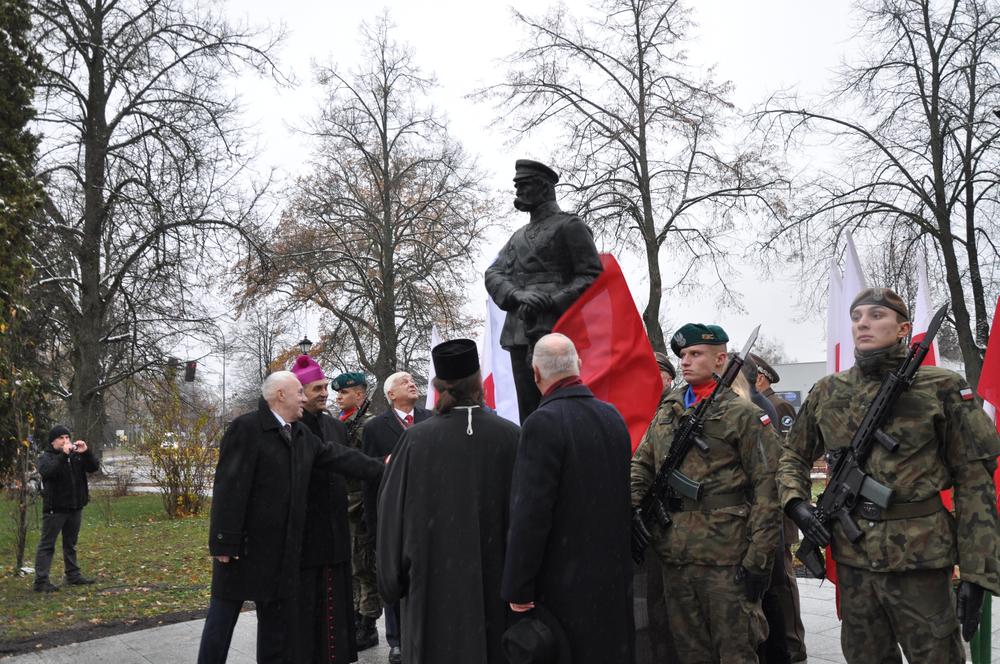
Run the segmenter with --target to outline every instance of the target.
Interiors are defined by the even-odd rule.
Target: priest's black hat
[[[558,620],[543,606],[537,605],[506,630],[502,637],[501,645],[509,664],[569,664],[571,660],[571,652],[568,640]]]
[[[436,377],[442,380],[456,380],[473,375],[480,369],[479,358],[475,342],[469,339],[455,339],[440,343],[432,349],[432,358]]]

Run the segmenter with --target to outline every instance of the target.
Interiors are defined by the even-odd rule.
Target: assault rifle
[[[730,386],[738,375],[757,338],[760,325],[752,331],[742,351],[731,356],[721,377],[716,376],[716,385],[710,395],[699,402],[694,411],[675,431],[668,455],[659,469],[649,489],[633,512],[632,556],[638,565],[642,563],[644,550],[649,541],[649,527],[654,516],[664,530],[670,527],[672,520],[664,502],[669,499],[681,497],[696,501],[701,498],[702,484],[687,477],[678,470],[693,445],[703,454],[709,453],[709,446],[701,436],[706,416],[720,391]]]
[[[886,376],[851,441],[839,454],[831,455],[833,460],[826,489],[818,498],[814,515],[829,531],[834,520],[841,526],[846,537],[854,544],[864,535],[851,514],[860,497],[873,503],[883,510],[889,508],[894,491],[874,480],[862,469],[876,442],[892,454],[899,448],[899,442],[882,430],[899,396],[911,386],[948,309],[946,303],[935,314],[922,340],[912,343],[905,358],[896,370]],[[802,541],[796,554],[813,577],[822,579],[825,575],[825,562],[818,543],[806,535]]]
[[[363,417],[371,402],[370,392],[366,390],[366,395],[354,418],[347,427],[347,440],[349,444],[357,428],[363,424]]]

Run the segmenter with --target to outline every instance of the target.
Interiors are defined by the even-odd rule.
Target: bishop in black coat
[[[439,664],[450,661],[465,664],[506,664],[499,644],[510,614],[499,594],[507,529],[510,485],[519,427],[491,413],[474,406],[471,411],[455,409],[416,425],[405,432],[389,462],[380,492],[376,563],[379,590],[386,601],[402,600],[402,654],[407,664]]]
[[[523,422],[512,486],[510,526],[501,594],[506,601],[525,605],[534,602],[545,606],[555,616],[567,635],[574,664],[632,664],[634,641],[631,585],[629,468],[631,453],[629,433],[621,416],[613,406],[595,398],[590,390],[575,377],[542,397],[539,407]]]

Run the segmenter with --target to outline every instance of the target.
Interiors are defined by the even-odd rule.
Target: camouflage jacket
[[[354,413],[343,422],[345,426],[349,430],[353,429],[349,437],[348,442],[349,446],[358,450],[362,450],[362,444],[363,428],[374,416],[370,406],[366,411],[362,418],[362,422],[357,426],[353,424],[357,417],[357,412]],[[352,478],[347,478],[347,486],[351,505],[360,503],[361,497],[363,493],[365,484],[364,481]]]
[[[778,446],[777,435],[760,409],[726,388],[719,396],[707,415],[703,435],[711,450],[706,455],[693,448],[681,465],[680,471],[693,480],[703,482],[703,495],[742,493],[746,498],[742,504],[705,511],[681,511],[672,513],[673,525],[665,532],[657,525],[653,526],[653,545],[660,559],[669,564],[742,565],[755,573],[769,573],[779,538],[779,511],[774,475]],[[676,426],[692,411],[684,409],[686,385],[673,389],[663,402],[631,461],[631,488],[633,505],[640,502],[669,451]]]
[[[941,490],[954,488],[954,515],[944,510],[922,517],[880,521],[856,519],[865,536],[851,545],[839,526],[833,526],[833,556],[838,562],[876,572],[944,568],[959,562],[962,576],[996,593],[1000,592],[1000,533],[992,473],[1000,450],[1000,439],[963,378],[953,372],[936,367],[920,367],[911,388],[900,396],[884,430],[901,444],[895,454],[876,444],[864,467],[873,478],[894,490],[893,503],[922,501],[938,495]],[[810,471],[814,462],[827,451],[848,445],[886,373],[899,364],[907,349],[899,344],[844,372],[824,377],[812,388],[783,446],[777,478],[782,506],[795,498],[810,500]]]

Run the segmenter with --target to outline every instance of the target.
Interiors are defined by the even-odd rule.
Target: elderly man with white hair
[[[390,408],[364,425],[362,450],[368,455],[383,460],[390,456],[406,429],[430,417],[433,413],[417,405],[419,398],[417,386],[411,375],[403,370],[390,375],[383,383],[383,390]],[[385,605],[386,631],[386,640],[390,647],[388,664],[399,664],[401,660],[400,609],[398,601]],[[364,517],[368,533],[377,533],[378,488],[370,482],[365,488]]]
[[[573,664],[630,664],[633,660],[633,626],[631,592],[632,566],[630,555],[630,439],[626,424],[614,406],[597,399],[580,378],[580,361],[572,341],[561,333],[543,336],[534,347],[532,366],[535,382],[542,396],[539,406],[523,423],[514,469],[511,492],[510,521],[501,594],[510,607],[530,620],[537,604],[553,616],[565,633]],[[510,657],[510,661],[536,661],[529,656]]]
[[[289,638],[289,610],[297,586],[309,479],[314,466],[375,481],[382,475],[382,464],[334,441],[321,441],[299,422],[307,401],[301,383],[293,373],[279,370],[264,380],[258,409],[233,420],[222,439],[214,483],[208,547],[213,559],[212,596],[199,650],[198,664],[225,663],[235,624],[244,600],[254,601],[257,611],[257,662],[286,662],[294,647]]]

